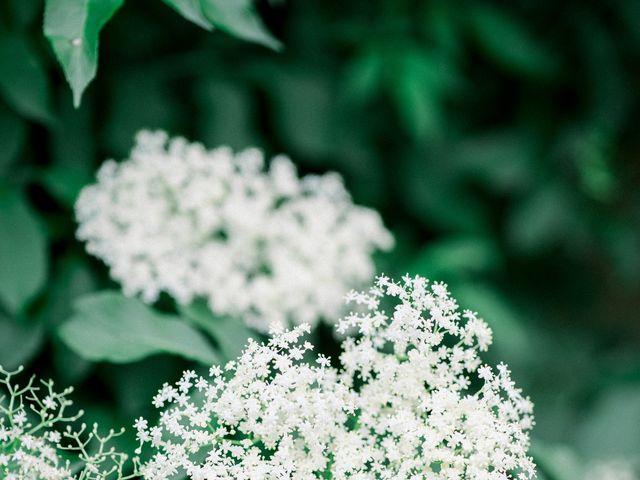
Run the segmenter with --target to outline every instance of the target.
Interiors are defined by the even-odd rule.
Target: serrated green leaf
[[[46,0],[44,23],[44,34],[49,40],[73,92],[75,107],[79,106],[82,94],[97,73],[99,35],[101,30],[107,22],[122,5],[125,0]]]
[[[182,15],[186,19],[199,26],[207,30],[212,30],[213,26],[209,20],[205,17],[200,0],[162,0],[168,5]]]
[[[22,194],[18,190],[0,187],[0,299],[11,312],[15,313],[21,310],[25,305],[42,287],[46,278],[47,268],[46,241],[41,228]]]
[[[42,65],[25,38],[13,35],[2,35],[0,39],[0,93],[9,105],[18,113],[31,120],[47,123],[51,121],[52,117],[50,110],[50,90],[47,75]]]
[[[224,316],[215,316],[210,310],[205,301],[194,301],[190,305],[180,307],[180,310],[184,317],[205,330],[215,339],[218,344],[220,349],[227,360],[235,359],[239,356],[246,344],[249,338],[256,338],[255,333],[245,326],[241,319]]]
[[[156,354],[166,353],[173,354],[208,365],[218,362],[218,358],[213,348],[202,334],[177,317],[158,313],[137,299],[126,297],[121,293],[113,291],[104,291],[86,295],[78,299],[75,305],[76,313],[58,329],[60,337],[69,347],[84,358],[94,361],[107,361],[117,363],[128,363]]]
[[[264,45],[275,50],[281,50],[282,44],[267,30],[255,8],[253,0],[200,0],[200,4],[204,15],[214,26],[225,32],[242,39]]]

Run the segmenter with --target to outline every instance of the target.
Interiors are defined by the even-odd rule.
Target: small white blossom
[[[321,319],[337,319],[340,314],[340,297],[344,291],[368,283],[374,274],[373,252],[391,248],[393,239],[374,210],[354,205],[339,174],[298,176],[293,163],[284,156],[275,157],[266,170],[262,152],[252,148],[236,154],[226,147],[210,150],[180,138],[169,139],[165,133],[141,131],[129,159],[119,164],[111,160],[103,165],[97,175],[98,183],[84,188],[76,204],[76,215],[79,223],[78,238],[86,242],[87,251],[101,259],[109,266],[112,277],[120,282],[126,295],[138,295],[146,302],[152,303],[165,291],[181,304],[188,304],[195,298],[205,298],[214,314],[237,316],[261,331],[267,331],[271,323],[286,325],[316,322]]]

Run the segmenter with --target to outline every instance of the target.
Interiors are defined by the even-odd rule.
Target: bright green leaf
[[[162,0],[168,5],[181,14],[184,18],[201,27],[207,30],[212,30],[213,26],[205,16],[203,10],[200,0]]]
[[[35,217],[21,193],[15,190],[0,187],[0,299],[10,311],[17,312],[40,290],[46,278],[47,268],[47,245],[42,231]]]
[[[49,122],[52,117],[50,111],[50,93],[48,79],[45,71],[38,58],[24,38],[16,36],[1,36],[0,41],[0,92],[8,104],[20,114],[29,119],[41,122]]]
[[[69,347],[84,358],[94,361],[107,361],[117,363],[129,363],[156,354],[166,353],[178,355],[205,364],[212,364],[218,362],[218,357],[203,335],[183,321],[173,316],[158,313],[135,298],[129,298],[115,291],[104,291],[86,295],[77,300],[75,307],[76,313],[60,327],[59,332],[61,338]]]
[[[237,358],[246,344],[249,338],[255,338],[255,334],[249,329],[245,325],[241,319],[224,316],[215,316],[210,310],[205,301],[194,301],[190,306],[181,307],[181,313],[192,322],[205,330],[215,339],[226,359],[229,360]]]
[[[121,6],[125,0],[46,0],[44,23],[44,34],[49,40],[73,92],[75,107],[79,106],[82,94],[88,85],[96,75],[98,58],[99,33],[106,23]]]
[[[199,0],[205,17],[214,25],[221,30],[242,39],[264,45],[275,50],[281,50],[282,44],[267,30],[255,8],[253,0]]]

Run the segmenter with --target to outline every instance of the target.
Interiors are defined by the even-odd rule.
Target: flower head
[[[481,363],[479,352],[487,349],[491,341],[491,330],[473,311],[461,311],[443,283],[430,283],[422,277],[405,277],[400,283],[381,276],[369,292],[352,292],[347,299],[361,307],[340,321],[338,328],[341,332],[356,331],[358,336],[348,337],[342,346],[343,383],[358,389],[358,426],[355,430],[369,450],[355,471],[371,474],[373,478],[500,480],[534,478],[534,467],[528,455],[529,431],[533,426],[532,403],[515,387],[506,365],[500,364],[495,370]],[[387,314],[381,306],[391,300],[391,313]]]
[[[214,314],[238,316],[265,332],[273,322],[285,324],[316,323],[320,318],[334,319],[339,316],[342,292],[369,281],[375,272],[371,256],[377,249],[389,249],[394,241],[375,211],[354,205],[338,174],[298,176],[292,162],[284,156],[275,157],[266,170],[262,152],[254,148],[236,154],[224,147],[208,151],[202,145],[177,138],[169,140],[166,133],[141,131],[129,159],[119,164],[110,159],[100,168],[97,184],[84,188],[77,202],[78,238],[86,242],[87,251],[101,259],[110,267],[111,274],[129,295],[138,295],[148,302],[154,302],[162,291],[183,305],[198,297],[205,298]]]

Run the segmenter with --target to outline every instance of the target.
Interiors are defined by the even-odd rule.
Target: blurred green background
[[[162,128],[213,147],[225,143],[237,149],[257,144],[269,154],[288,153],[304,172],[342,172],[356,202],[379,209],[398,242],[395,251],[378,259],[381,272],[397,276],[409,272],[447,281],[462,305],[477,310],[495,330],[495,344],[489,361],[506,361],[537,407],[533,452],[543,480],[584,479],[583,465],[606,458],[640,462],[640,126],[640,2],[634,0],[590,1],[473,1],[343,0],[260,2],[256,6],[266,25],[285,46],[280,52],[194,26],[158,0],[128,0],[102,31],[98,75],[74,110],[71,92],[42,31],[42,1],[0,0],[0,363],[9,368],[24,363],[31,371],[77,387],[77,399],[90,415],[122,426],[146,411],[151,395],[162,382],[175,380],[188,361],[160,355],[128,365],[86,362],[61,344],[55,328],[71,314],[74,299],[87,292],[111,286],[105,266],[87,255],[74,237],[73,203],[80,188],[92,180],[96,168],[106,157],[125,158],[138,128]],[[325,350],[332,351],[330,333],[319,332]]]

